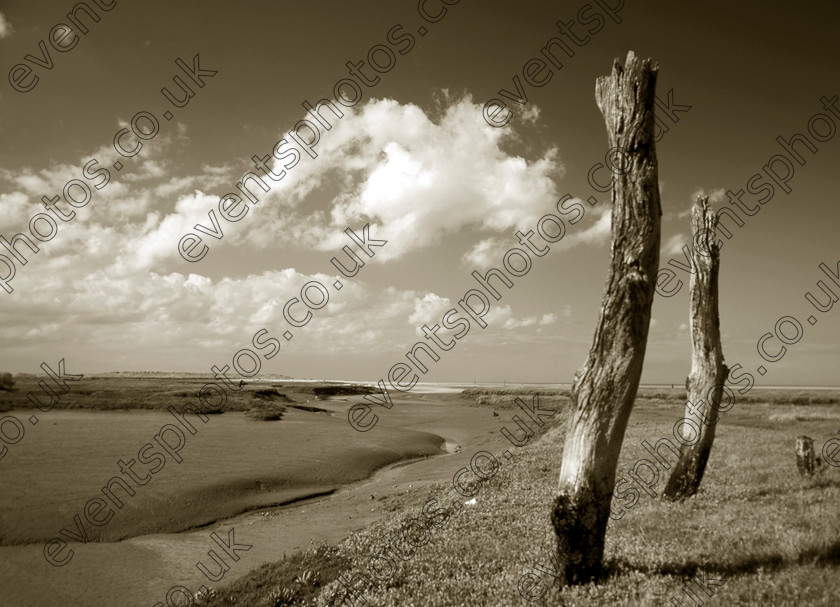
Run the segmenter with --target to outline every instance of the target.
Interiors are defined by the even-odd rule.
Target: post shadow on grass
[[[623,559],[610,559],[605,565],[602,579],[606,580],[614,576],[633,571],[649,575],[671,575],[679,577],[690,577],[701,570],[713,575],[719,575],[726,579],[741,575],[755,574],[761,571],[776,571],[789,567],[807,564],[819,566],[831,566],[840,565],[840,538],[827,545],[809,547],[803,550],[794,558],[778,552],[758,556],[752,555],[730,562],[718,561],[714,559],[701,561],[691,558],[681,561],[669,561],[657,566],[647,566]]]

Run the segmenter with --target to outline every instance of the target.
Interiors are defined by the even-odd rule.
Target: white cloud
[[[697,188],[692,194],[686,210],[679,215],[687,217],[690,215],[690,209],[698,197],[702,197],[709,196],[709,202],[713,207],[719,205],[726,200],[725,188],[719,188],[708,192],[703,188]]]
[[[443,313],[452,307],[448,298],[441,297],[432,293],[427,293],[421,298],[414,299],[414,312],[409,316],[408,321],[411,325],[418,327],[417,333],[422,336],[423,334],[419,327],[424,324],[433,324],[438,323]]]
[[[31,215],[42,212],[41,196],[60,194],[68,180],[83,178],[81,167],[92,157],[111,171],[111,182],[100,191],[92,187],[92,199],[71,222],[60,224],[58,235],[19,270],[0,311],[0,338],[10,354],[62,348],[71,342],[80,357],[130,368],[133,361],[155,361],[161,351],[174,358],[160,363],[163,367],[180,364],[193,348],[204,357],[235,353],[258,327],[283,327],[283,304],[310,279],[331,285],[336,277],[303,274],[290,267],[236,278],[212,279],[199,271],[189,274],[168,271],[166,262],[176,260],[178,239],[198,222],[209,227],[208,212],[242,175],[227,166],[203,166],[198,174],[185,174],[178,161],[184,145],[177,136],[160,135],[143,147],[142,156],[119,174],[110,167],[119,158],[110,146],[103,146],[67,163],[53,163],[47,168],[0,169],[0,232],[8,237],[25,229]],[[554,149],[527,161],[500,149],[507,135],[482,123],[480,107],[467,98],[452,102],[434,120],[417,106],[388,100],[373,101],[351,112],[320,140],[318,160],[303,158],[241,224],[221,223],[225,245],[242,245],[249,250],[281,242],[325,251],[347,243],[343,228],[371,223],[371,237],[388,239],[388,246],[376,252],[376,260],[400,257],[411,251],[434,245],[444,235],[469,230],[512,233],[518,227],[530,229],[557,197],[555,178],[562,173]],[[358,278],[346,286],[295,339],[296,351],[358,352],[359,348],[399,349],[416,339],[415,330],[424,323],[437,323],[452,302],[438,294],[390,288],[367,291]],[[491,314],[499,317],[489,334],[545,326],[557,320],[552,314],[514,318],[509,307],[494,306]],[[490,236],[484,257],[497,263],[514,242]],[[205,367],[192,361],[183,366]]]
[[[504,323],[503,328],[508,329],[517,329],[525,327],[534,326],[537,322],[537,318],[533,316],[520,319],[510,318]]]
[[[316,147],[319,157],[313,161],[305,156],[265,198],[273,202],[259,205],[260,222],[246,230],[236,229],[236,239],[244,239],[260,247],[276,241],[278,235],[325,251],[344,245],[342,231],[348,225],[371,223],[371,231],[390,241],[388,247],[377,253],[376,261],[386,261],[439,243],[442,237],[468,227],[498,232],[531,225],[557,196],[556,178],[563,172],[554,148],[532,161],[502,151],[502,141],[515,135],[514,129],[495,129],[483,123],[480,106],[467,97],[449,103],[436,122],[418,106],[387,99],[372,101],[341,119]],[[289,207],[300,207],[313,193],[329,185],[340,185],[340,191],[327,201],[328,213],[289,213]]]
[[[5,38],[11,35],[14,31],[11,25],[7,20],[2,12],[0,12],[0,39]]]
[[[680,233],[671,236],[661,248],[660,257],[670,257],[682,253],[682,247],[689,242],[689,236],[684,233]]]
[[[287,325],[283,317],[283,304],[310,280],[329,286],[339,277],[322,274],[303,274],[292,268],[217,280],[198,274],[137,272],[118,275],[107,269],[89,273],[70,267],[64,275],[52,271],[48,260],[37,271],[22,276],[21,290],[35,292],[39,288],[61,293],[61,314],[57,318],[53,299],[13,296],[6,298],[0,312],[0,339],[9,351],[36,345],[39,351],[60,351],[72,342],[75,360],[83,358],[86,352],[100,362],[126,356],[143,364],[156,361],[163,368],[204,368],[210,363],[184,359],[185,350],[207,362],[216,357],[226,358],[243,347],[249,347],[250,335],[263,326],[284,344],[279,328]],[[426,319],[417,318],[419,323],[439,320],[439,307],[449,305],[446,299],[430,293],[421,296],[412,290],[373,289],[358,279],[346,283],[339,295],[333,292],[328,306],[314,312],[309,324],[295,331],[295,352],[358,352],[375,346],[382,351],[398,350],[416,339],[406,322],[425,309],[431,316]],[[299,303],[294,309],[295,316],[302,317],[307,308]]]
[[[487,238],[478,242],[468,251],[462,257],[462,261],[464,265],[471,267],[487,268],[497,263],[503,258],[504,254],[512,245],[508,242],[500,238]]]
[[[0,194],[0,225],[10,225],[20,221],[20,217],[25,216],[29,213],[32,208],[30,205],[29,198],[25,193],[18,190],[8,193]]]
[[[567,233],[560,242],[547,245],[553,250],[567,250],[581,244],[598,245],[608,242],[611,234],[611,211],[596,210],[597,218],[594,223],[585,228],[578,226],[567,226]],[[507,239],[494,237],[482,239],[470,248],[462,257],[461,262],[468,267],[478,267],[482,269],[501,264],[505,253],[517,244],[511,234]]]
[[[388,239],[388,246],[378,251],[374,262],[398,258],[411,251],[435,245],[445,235],[469,228],[498,233],[532,225],[557,196],[555,180],[562,172],[553,148],[531,161],[502,151],[502,141],[515,136],[515,129],[495,129],[484,124],[479,106],[468,97],[453,101],[447,95],[434,120],[416,105],[376,99],[347,113],[319,142],[317,160],[304,157],[268,195],[264,195],[243,223],[232,224],[220,219],[225,245],[258,247],[295,246],[331,251],[346,244],[343,228],[370,223],[372,237]],[[218,199],[241,177],[226,166],[204,166],[200,175],[179,173],[179,155],[183,142],[176,136],[161,135],[146,145],[129,170],[118,173],[110,167],[119,157],[106,145],[75,160],[41,169],[0,169],[0,233],[24,232],[30,217],[44,211],[40,199],[45,193],[60,194],[68,180],[82,178],[81,167],[92,157],[110,170],[112,180],[101,190],[92,189],[92,198],[71,223],[61,224],[58,236],[48,246],[52,267],[75,265],[83,258],[90,274],[99,269],[121,276],[157,270],[166,260],[181,263],[176,250],[181,236],[199,223],[209,225],[208,212],[218,207]],[[494,254],[501,258],[503,240],[490,238],[473,256],[484,265]],[[323,188],[331,188],[332,196],[323,201]],[[16,288],[25,272],[15,277]]]
[[[582,230],[575,231],[561,241],[568,246],[572,246],[579,243],[592,244],[600,244],[608,241],[611,235],[611,210],[600,210],[598,218],[594,224]]]
[[[484,330],[491,334],[501,331],[507,331],[516,330],[539,325],[544,326],[552,324],[557,320],[556,314],[545,314],[541,317],[533,316],[518,318],[514,316],[510,305],[492,307],[486,316],[485,321],[489,326]],[[542,331],[539,328],[537,332]]]

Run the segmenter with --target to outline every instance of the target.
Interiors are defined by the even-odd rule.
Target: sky
[[[630,50],[659,64],[657,95],[686,111],[655,110],[666,130],[657,146],[663,215],[660,268],[670,268],[685,285],[671,297],[656,295],[642,382],[682,384],[690,368],[688,273],[667,262],[686,262],[680,247],[690,239],[688,211],[697,194],[708,195],[715,208],[732,207],[725,192],[743,190],[768,164],[780,178],[769,201],[748,192],[743,203],[753,212],[724,244],[721,255],[720,308],[723,351],[728,365],[742,364],[759,385],[837,385],[840,308],[819,312],[804,297],[809,292],[826,301],[816,282],[835,287],[818,264],[837,270],[839,137],[833,135],[840,121],[819,99],[838,96],[836,30],[840,7],[827,2],[517,2],[462,0],[331,2],[87,2],[99,20],[77,13],[75,26],[66,15],[74,1],[0,1],[0,58],[8,74],[0,89],[0,234],[9,240],[34,228],[44,237],[36,254],[18,241],[25,265],[0,246],[0,275],[12,292],[0,291],[0,370],[31,374],[64,358],[67,372],[146,371],[205,372],[230,363],[244,348],[259,352],[260,371],[302,378],[377,381],[408,351],[476,282],[470,273],[501,267],[506,250],[520,246],[514,232],[532,230],[566,193],[577,202],[598,199],[545,256],[532,256],[532,269],[491,304],[484,329],[476,325],[422,375],[426,382],[569,382],[587,357],[599,311],[609,259],[609,194],[593,190],[586,177],[608,150],[605,126],[594,99],[595,81]],[[256,201],[224,206],[235,222],[221,217],[220,201],[249,171],[257,172],[254,157],[273,173],[267,193],[250,181]],[[548,64],[530,80],[550,79],[535,87],[522,72],[552,37],[563,36],[573,56],[553,46],[560,69]],[[798,133],[808,135],[817,152],[795,145],[802,159],[785,185],[780,137]],[[304,290],[313,306],[294,302],[291,315],[312,320],[297,328],[284,319],[283,306],[313,280],[327,287],[328,300],[313,286]],[[340,117],[322,108],[329,131],[301,105],[336,100],[336,89],[348,100]],[[343,277],[329,261],[335,256],[350,264],[345,245],[365,262],[355,276]],[[505,125],[490,125],[485,103],[503,99],[512,116]],[[344,231],[349,227],[360,236],[368,224],[370,239],[388,241],[365,255]],[[68,218],[45,214],[44,195]],[[764,360],[756,343],[769,332]],[[236,360],[247,370],[257,365],[245,355]]]

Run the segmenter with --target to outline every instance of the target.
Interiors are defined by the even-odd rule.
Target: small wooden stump
[[[796,452],[796,458],[797,468],[800,474],[804,477],[810,477],[814,476],[816,469],[816,458],[813,446],[813,439],[805,435],[797,437]]]

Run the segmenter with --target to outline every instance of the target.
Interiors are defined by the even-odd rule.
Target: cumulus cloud
[[[479,106],[467,96],[454,101],[447,96],[434,117],[412,104],[401,104],[391,99],[375,100],[349,110],[320,141],[314,161],[305,155],[268,194],[256,189],[261,201],[244,221],[233,225],[217,217],[224,231],[224,244],[258,248],[284,246],[330,251],[346,245],[345,227],[371,224],[371,233],[389,241],[373,261],[387,261],[439,243],[444,236],[471,229],[498,233],[532,225],[557,196],[556,179],[563,173],[554,148],[531,160],[502,151],[504,140],[515,136],[515,129],[495,129],[484,124]],[[44,212],[40,197],[60,194],[68,181],[82,178],[82,166],[92,157],[111,170],[111,181],[99,191],[92,188],[92,200],[71,224],[62,224],[60,236],[48,246],[57,254],[72,254],[73,250],[111,244],[122,236],[122,250],[140,253],[113,262],[122,268],[151,269],[162,259],[180,263],[176,247],[180,237],[198,223],[212,225],[207,212],[217,208],[219,198],[231,190],[242,175],[231,174],[229,166],[204,166],[200,174],[183,174],[178,165],[183,142],[176,136],[159,135],[132,160],[131,170],[118,173],[109,167],[119,158],[108,145],[70,162],[39,168],[0,169],[0,185],[5,190],[0,207],[0,231],[6,233],[25,232],[30,216]],[[483,263],[499,250],[502,241],[490,237],[483,251],[472,254]]]
[[[209,277],[203,268],[185,273],[176,249],[180,237],[199,222],[209,227],[208,213],[242,176],[241,167],[204,165],[197,174],[183,171],[180,159],[188,141],[181,132],[155,137],[121,174],[110,168],[119,158],[108,144],[72,161],[36,168],[0,169],[0,233],[8,237],[26,231],[30,216],[45,212],[40,197],[60,194],[68,180],[83,179],[82,166],[94,157],[112,172],[110,184],[98,191],[91,185],[92,199],[69,223],[60,223],[58,235],[16,273],[15,292],[4,300],[0,313],[0,338],[11,353],[40,352],[73,344],[80,357],[112,361],[116,368],[130,368],[162,351],[172,358],[161,366],[206,367],[186,362],[191,353],[227,355],[240,349],[256,328],[284,325],[282,305],[310,279],[331,285],[337,277],[300,272],[290,267],[230,278]],[[468,97],[440,102],[437,113],[426,113],[416,105],[378,99],[350,111],[322,138],[316,159],[305,158],[255,206],[246,220],[238,224],[222,223],[225,246],[242,246],[246,252],[277,245],[329,251],[347,244],[344,228],[370,223],[372,237],[388,239],[388,246],[378,250],[374,261],[396,259],[439,242],[445,236],[469,231],[486,235],[485,258],[497,253],[505,238],[493,236],[521,228],[530,229],[558,195],[556,181],[563,172],[553,148],[529,160],[505,151],[505,141],[517,131],[487,127],[481,117],[481,107]],[[399,348],[416,339],[415,328],[436,321],[453,305],[446,296],[408,289],[382,288],[364,292],[364,283],[356,278],[309,325],[294,349],[329,352],[358,351],[359,347]],[[554,314],[515,318],[508,307],[493,307],[500,320],[489,332],[536,329],[557,322]],[[585,237],[596,237],[597,223]]]
[[[260,247],[275,241],[279,235],[325,251],[343,245],[343,228],[369,221],[372,233],[382,234],[390,243],[377,257],[380,262],[401,257],[406,253],[438,244],[446,234],[454,234],[467,227],[498,232],[532,224],[557,195],[556,179],[563,173],[554,147],[539,156],[531,160],[502,151],[504,141],[516,135],[514,129],[495,129],[486,125],[481,117],[481,107],[468,96],[452,102],[434,119],[415,104],[401,104],[391,99],[373,100],[353,111],[349,110],[318,143],[316,160],[305,156],[265,198],[276,202],[259,205],[260,225],[237,231],[235,239],[244,239]],[[336,190],[317,213],[309,210],[311,197],[326,190]]]

